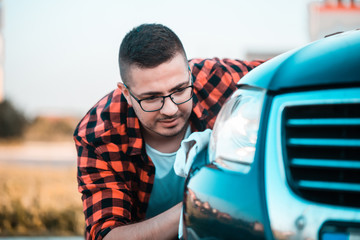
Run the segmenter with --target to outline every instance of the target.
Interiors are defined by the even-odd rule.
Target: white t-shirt
[[[155,177],[153,186],[148,206],[146,213],[146,218],[150,218],[155,216],[167,210],[178,203],[182,201],[183,197],[183,191],[185,178],[176,175],[174,171],[174,164],[176,156],[176,152],[170,153],[163,153],[151,147],[147,144],[145,144],[147,154],[151,159],[155,166]],[[189,126],[184,138],[186,138],[190,135],[191,131]]]

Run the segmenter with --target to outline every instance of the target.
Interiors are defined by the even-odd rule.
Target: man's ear
[[[123,83],[119,82],[118,81],[117,86],[121,91],[125,97],[129,105],[132,106],[131,97],[129,91],[125,85]]]

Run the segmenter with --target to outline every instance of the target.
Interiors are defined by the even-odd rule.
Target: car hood
[[[349,85],[360,84],[360,30],[353,30],[321,39],[299,48],[292,50],[273,58],[258,67],[241,79],[240,84],[255,86],[275,91],[291,89],[292,88],[322,87],[325,85]]]

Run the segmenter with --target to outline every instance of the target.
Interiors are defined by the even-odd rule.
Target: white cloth
[[[204,132],[196,132],[192,133],[189,137],[183,140],[179,149],[176,154],[176,160],[175,158],[174,168],[175,172],[178,176],[187,177],[196,155],[208,145],[210,138],[212,130],[207,128]],[[181,211],[178,230],[178,238],[182,240],[183,232],[183,208]]]
[[[189,137],[183,140],[179,149],[176,154],[176,160],[175,158],[174,168],[175,172],[178,176],[187,177],[188,174],[190,170],[192,164],[197,153],[198,153],[202,150],[208,145],[210,137],[212,130],[210,129],[206,129],[205,131],[201,132],[196,132],[192,133]]]

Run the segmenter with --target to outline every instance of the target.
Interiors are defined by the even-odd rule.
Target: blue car
[[[360,239],[360,30],[354,30],[326,37],[273,58],[252,71],[239,82],[240,86],[223,107],[218,116],[207,148],[197,155],[185,185],[183,207],[183,230],[185,239],[311,239],[330,240]]]

